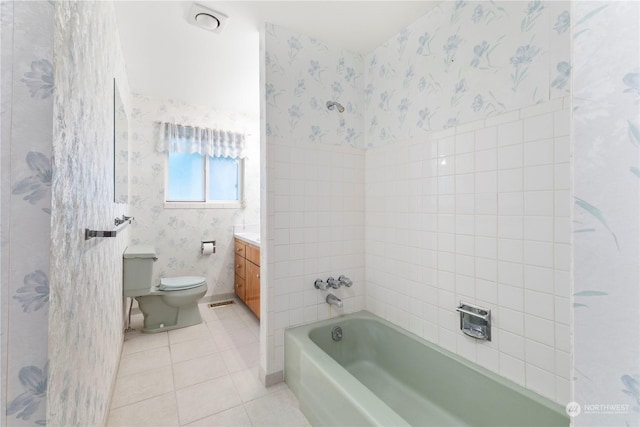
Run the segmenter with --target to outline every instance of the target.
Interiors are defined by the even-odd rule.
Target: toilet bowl
[[[150,245],[137,245],[127,247],[123,255],[123,296],[135,298],[144,317],[144,325],[143,332],[150,333],[165,331],[200,324],[202,320],[197,304],[207,291],[206,278],[198,276],[163,277],[158,284],[153,284],[153,263],[158,259],[154,247]]]

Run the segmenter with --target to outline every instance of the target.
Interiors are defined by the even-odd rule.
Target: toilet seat
[[[189,289],[201,286],[206,283],[206,278],[198,276],[181,276],[179,277],[171,277],[161,278],[159,287],[157,288],[161,291],[176,291]]]

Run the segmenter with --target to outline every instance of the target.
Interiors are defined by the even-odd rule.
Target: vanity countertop
[[[260,247],[260,234],[258,233],[242,232],[236,232],[235,234],[234,232],[234,237],[243,241],[250,244]]]

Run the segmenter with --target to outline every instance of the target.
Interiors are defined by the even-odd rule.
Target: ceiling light
[[[188,16],[188,22],[202,29],[216,33],[220,33],[225,25],[228,18],[226,15],[198,4],[194,3],[190,9]]]

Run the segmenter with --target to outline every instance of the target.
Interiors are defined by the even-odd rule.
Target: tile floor
[[[265,389],[258,377],[259,351],[259,321],[241,301],[233,305],[210,309],[205,303],[199,306],[203,319],[203,324],[156,334],[142,334],[142,314],[132,316],[132,326],[137,330],[126,334],[108,422],[108,426],[254,426],[310,426],[299,409],[297,400],[284,382]]]

